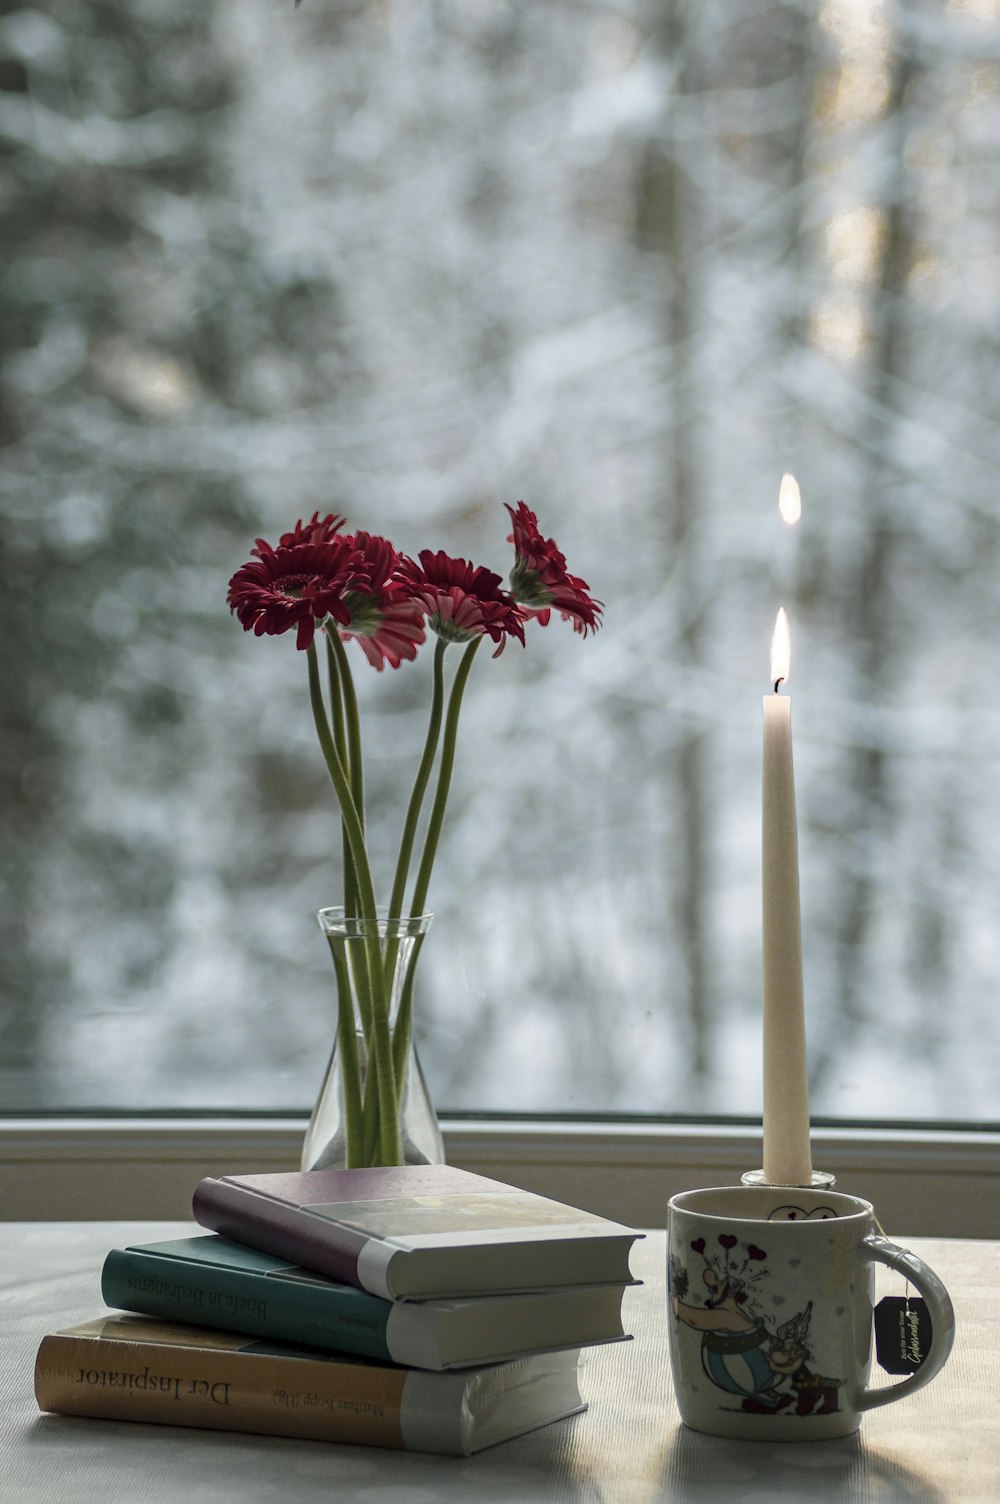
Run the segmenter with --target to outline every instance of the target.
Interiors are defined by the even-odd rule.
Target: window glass
[[[1000,34],[994,1],[742,5],[645,0],[534,5],[518,0],[211,0],[50,0],[9,10],[0,21],[2,435],[3,986],[0,1106],[24,1108],[305,1108],[315,1095],[334,1024],[333,971],[312,911],[339,898],[339,831],[293,638],[245,636],[224,605],[227,582],[258,536],[273,541],[298,518],[334,510],[405,549],[440,548],[508,573],[507,504],[524,499],[606,607],[603,631],[585,640],[557,617],[495,660],[480,652],[466,698],[452,799],[430,897],[437,917],[420,964],[420,1042],[435,1101],[452,1110],[749,1114],[760,1112],[760,740],[771,628],[779,604],[790,617],[805,965],[814,1112],[825,1116],[971,1121],[1000,1118],[1000,856],[997,335],[1000,306]],[[366,732],[371,844],[385,886],[428,711],[431,654],[378,675],[351,644]],[[787,529],[776,505],[783,472],[799,479],[803,521]]]

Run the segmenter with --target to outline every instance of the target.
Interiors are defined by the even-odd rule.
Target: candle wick
[[[783,675],[774,681],[774,692],[776,695],[779,691],[779,686],[785,681]]]

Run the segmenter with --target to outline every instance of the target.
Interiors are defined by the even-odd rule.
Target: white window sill
[[[4,1221],[109,1218],[136,1220],[188,1217],[192,1190],[202,1175],[294,1168],[306,1125],[303,1119],[51,1118],[0,1119],[0,1216]],[[664,1226],[668,1196],[683,1187],[734,1182],[744,1170],[759,1167],[762,1158],[759,1128],[706,1125],[458,1120],[443,1123],[449,1162],[577,1204],[634,1225]],[[1000,1133],[929,1129],[819,1128],[812,1131],[815,1166],[834,1172],[840,1189],[869,1198],[890,1235],[984,1238],[1000,1234]]]

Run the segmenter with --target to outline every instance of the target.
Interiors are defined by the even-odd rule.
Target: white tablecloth
[[[680,1425],[670,1386],[664,1302],[664,1233],[652,1232],[637,1246],[633,1268],[646,1283],[625,1297],[635,1341],[590,1351],[582,1380],[590,1411],[465,1460],[292,1440],[40,1415],[31,1392],[34,1354],[43,1333],[102,1314],[98,1274],[109,1247],[181,1235],[192,1230],[186,1223],[141,1223],[46,1223],[0,1225],[5,1252],[0,1293],[4,1316],[0,1498],[4,1504],[269,1504],[351,1500],[361,1504],[535,1504],[642,1504],[660,1500],[683,1504],[775,1504],[775,1500],[923,1504],[997,1504],[1000,1494],[1000,1243],[918,1239],[910,1244],[946,1279],[955,1303],[959,1327],[955,1350],[943,1374],[921,1393],[864,1417],[860,1435],[836,1442],[766,1444],[719,1441],[689,1432]]]

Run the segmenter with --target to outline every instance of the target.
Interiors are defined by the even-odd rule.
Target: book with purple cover
[[[332,1170],[207,1178],[196,1187],[192,1209],[197,1222],[219,1234],[391,1300],[477,1295],[587,1284],[629,1284],[629,1251],[641,1233],[604,1218],[488,1178],[445,1165]]]

